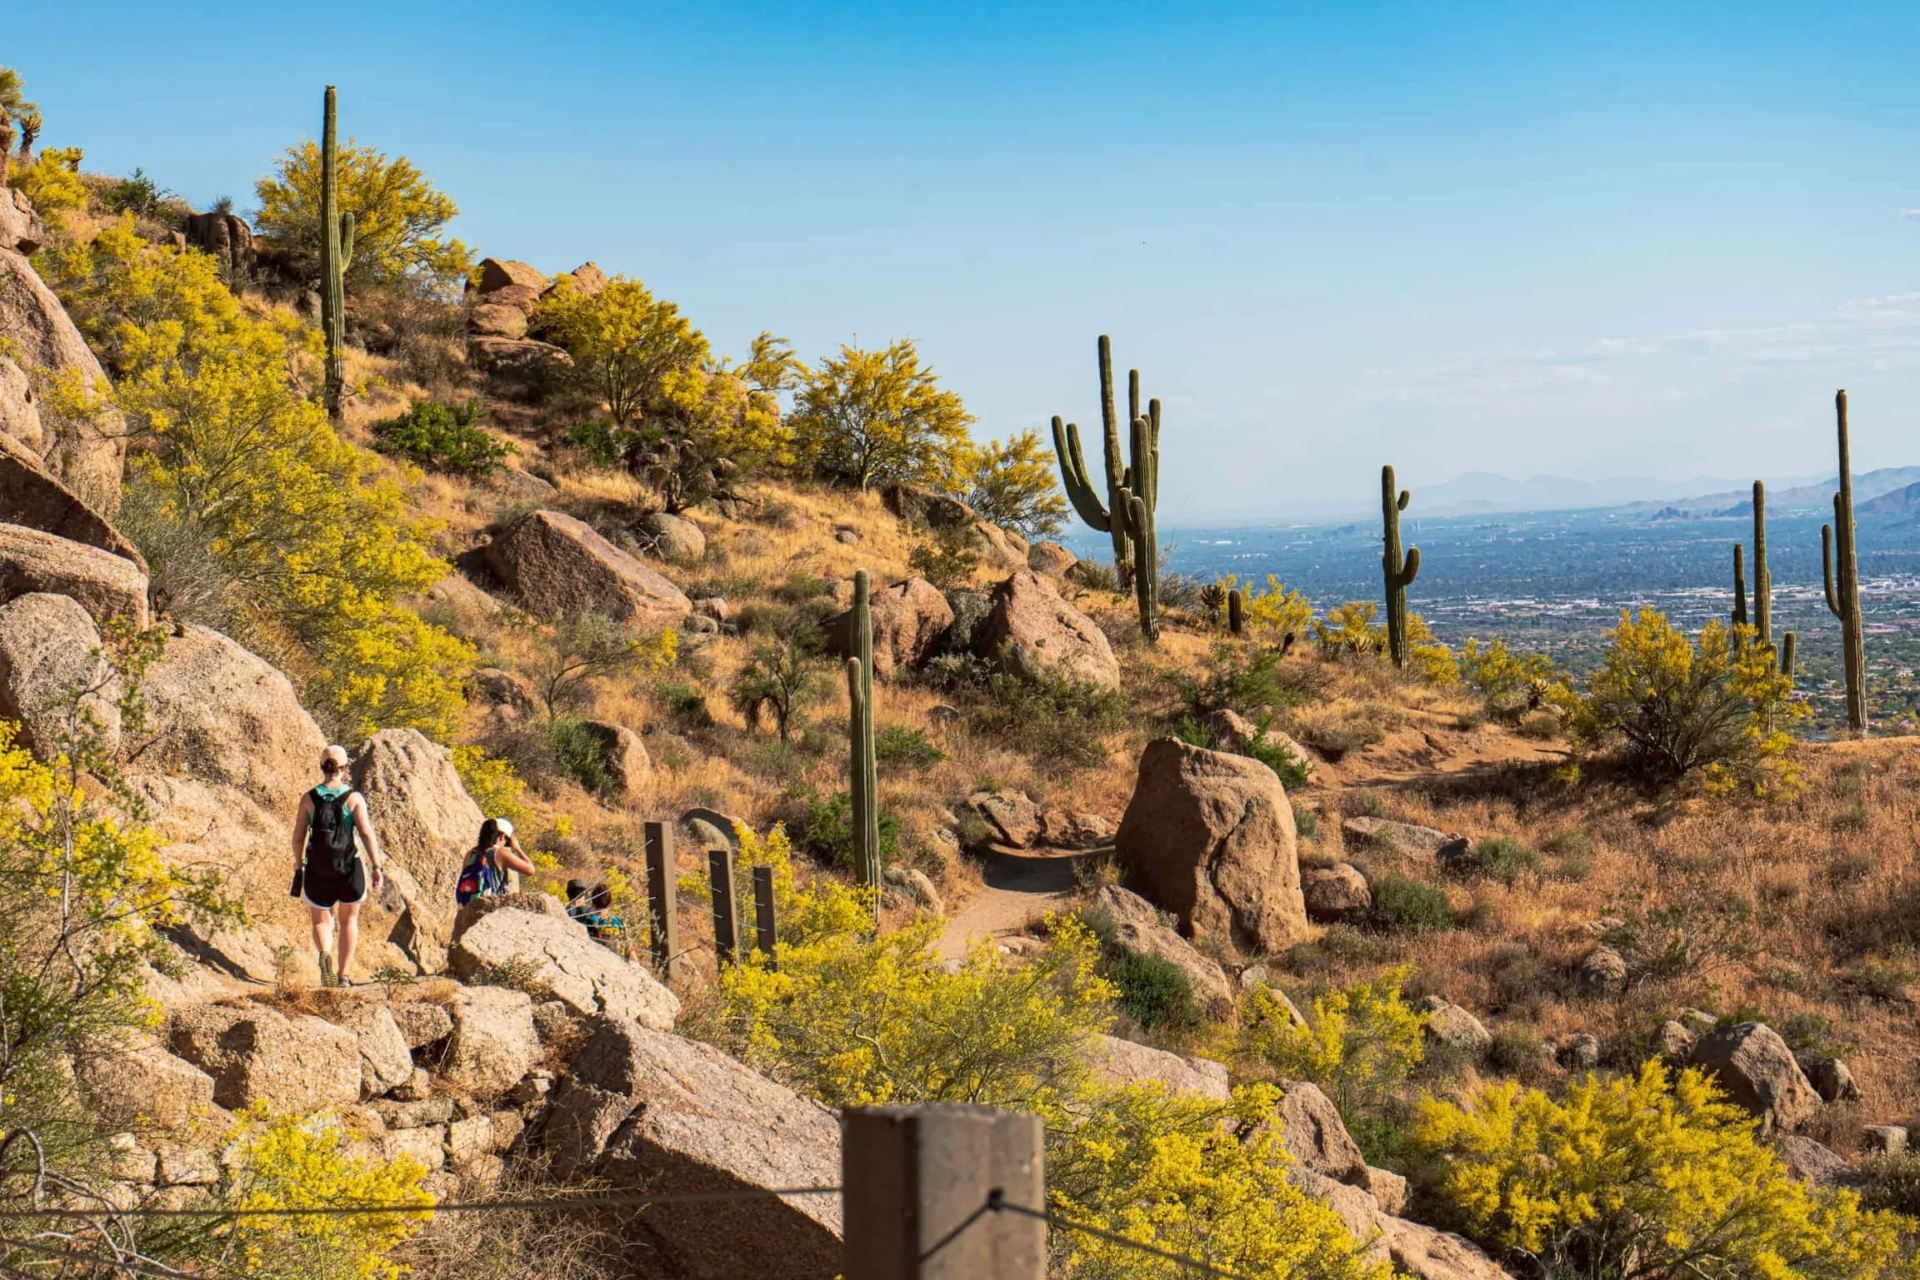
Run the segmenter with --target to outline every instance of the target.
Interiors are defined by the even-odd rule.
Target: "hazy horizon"
[[[192,1],[145,22],[102,0],[17,5],[8,29],[20,49],[56,49],[85,29],[86,56],[25,57],[18,66],[47,120],[42,146],[81,145],[94,171],[145,171],[202,207],[224,193],[250,209],[253,185],[286,146],[318,132],[321,87],[338,83],[342,132],[415,161],[463,208],[454,230],[477,251],[564,270],[587,258],[644,280],[735,356],[763,328],[791,337],[806,358],[907,334],[993,437],[1062,415],[1095,423],[1094,338],[1103,331],[1166,406],[1162,522],[1288,509],[1352,490],[1359,508],[1384,461],[1415,491],[1472,471],[1579,476],[1809,475],[1833,467],[1832,391],[1851,392],[1858,471],[1920,457],[1920,171],[1913,165],[1920,10],[1881,2],[1821,13],[1783,4],[1620,6],[1584,13],[1525,6],[1178,6],[835,10],[834,22],[775,6],[564,6],[527,23],[524,9],[488,4],[452,11],[341,2],[328,24],[378,33],[344,53],[297,10],[250,9],[237,57],[230,8]]]

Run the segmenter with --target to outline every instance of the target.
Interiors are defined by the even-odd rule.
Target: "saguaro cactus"
[[[1766,504],[1764,481],[1756,480],[1753,484],[1753,621],[1757,642],[1770,648],[1774,645],[1771,616],[1771,581],[1766,538]],[[1779,650],[1780,672],[1792,677],[1796,636],[1790,632],[1783,635]],[[1736,617],[1736,621],[1744,621],[1744,609]]]
[[[1157,503],[1158,401],[1149,408],[1150,430],[1145,458],[1136,437],[1130,437],[1130,466],[1122,467],[1118,417],[1114,398],[1110,339],[1104,334],[1097,339],[1104,449],[1105,479],[1103,504],[1086,465],[1077,426],[1056,415],[1052,420],[1053,440],[1067,494],[1078,515],[1092,528],[1111,535],[1116,573],[1124,585],[1135,579],[1138,557],[1127,529],[1125,490],[1144,498],[1151,518]],[[1141,419],[1138,370],[1130,370],[1128,422]],[[1143,459],[1153,470],[1157,481],[1152,485],[1141,484]]]
[[[1733,625],[1737,627],[1748,625],[1747,593],[1743,545],[1737,542],[1733,545],[1734,603],[1731,618]]]
[[[1823,581],[1828,608],[1841,623],[1848,727],[1862,734],[1868,730],[1863,625],[1859,595],[1856,544],[1851,481],[1847,394],[1843,388],[1835,394],[1838,447],[1838,490],[1834,496],[1834,523],[1822,528]]]
[[[1238,587],[1228,592],[1227,604],[1228,627],[1231,634],[1237,637],[1244,633],[1244,595]]]
[[[1147,418],[1135,417],[1131,425],[1130,450],[1135,462],[1128,472],[1129,484],[1120,491],[1121,503],[1115,514],[1123,517],[1123,527],[1131,545],[1133,560],[1131,575],[1143,636],[1151,643],[1157,640],[1159,582],[1155,517],[1157,498],[1159,401],[1152,401]]]
[[[1419,547],[1408,547],[1403,554],[1398,515],[1410,504],[1410,490],[1396,490],[1395,472],[1391,464],[1382,467],[1382,491],[1384,538],[1383,566],[1385,586],[1389,654],[1396,667],[1404,667],[1408,658],[1406,589],[1417,577],[1420,564]]]
[[[861,881],[878,895],[881,878],[876,754],[873,716],[872,647],[869,574],[863,569],[856,572],[854,580],[854,640],[856,656],[848,659],[850,763],[849,776],[850,813],[855,845],[856,871]]]
[[[337,174],[336,87],[328,85],[325,92],[322,149],[322,183],[320,223],[320,288],[323,331],[325,342],[323,401],[330,418],[338,422],[344,382],[344,273],[351,258],[354,236],[354,214],[339,212]]]

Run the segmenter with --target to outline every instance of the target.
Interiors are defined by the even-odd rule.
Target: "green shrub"
[[[1190,978],[1176,965],[1160,956],[1144,953],[1117,952],[1109,956],[1104,965],[1104,975],[1119,989],[1119,1006],[1141,1026],[1148,1029],[1193,1027],[1200,1021]]]
[[[657,687],[657,692],[671,714],[695,726],[702,727],[712,724],[713,720],[705,693],[687,682],[675,680],[664,682]]]
[[[1214,732],[1208,724],[1189,716],[1184,716],[1176,728],[1173,736],[1186,744],[1205,749],[1215,749],[1217,740]]]
[[[1384,877],[1372,887],[1373,903],[1369,918],[1377,928],[1400,931],[1418,931],[1450,928],[1454,923],[1453,915],[1445,895],[1439,890],[1395,873]]]
[[[566,428],[561,434],[562,441],[583,454],[591,464],[606,469],[618,467],[623,463],[632,433],[605,419],[593,418]]]
[[[1472,869],[1512,886],[1525,875],[1539,873],[1541,862],[1539,854],[1531,848],[1509,837],[1495,836],[1477,842],[1470,862]]]
[[[607,761],[605,744],[601,738],[579,721],[557,717],[550,724],[547,733],[547,743],[560,773],[590,792],[601,793],[610,788],[613,778]]]
[[[1116,690],[1054,678],[1032,681],[997,672],[987,678],[985,705],[975,708],[970,723],[977,734],[1006,743],[1030,757],[1040,768],[1063,773],[1098,763],[1107,756],[1102,737],[1127,725],[1126,706]]]
[[[1267,729],[1272,716],[1266,715],[1260,720],[1255,738],[1246,745],[1245,754],[1270,768],[1290,792],[1306,785],[1313,773],[1313,762],[1300,754],[1284,740],[1267,737]]]
[[[908,556],[908,567],[943,592],[965,585],[972,579],[980,558],[974,546],[975,535],[972,529],[964,526],[947,526],[933,531],[933,540],[916,547]]]
[[[1295,804],[1293,810],[1296,833],[1301,839],[1313,839],[1319,834],[1320,815],[1318,810]]]
[[[913,771],[924,771],[946,759],[945,753],[927,739],[923,729],[894,725],[878,728],[874,744],[876,759],[879,764],[894,764]]]
[[[100,200],[108,211],[118,214],[130,213],[148,217],[160,217],[167,201],[176,198],[175,193],[160,186],[137,166],[131,177],[122,180],[105,190]]]
[[[373,429],[377,445],[382,451],[402,456],[430,470],[459,475],[489,475],[518,451],[515,446],[498,440],[476,424],[482,405],[477,397],[464,406],[451,406],[435,400],[414,400],[404,414],[376,423]]]
[[[852,869],[855,865],[855,843],[849,794],[843,791],[824,798],[810,793],[806,798],[806,812],[800,824],[798,843],[817,858],[841,869]],[[896,817],[883,807],[878,817],[880,852],[883,861],[896,861],[900,855],[900,826]]]
[[[1233,642],[1216,644],[1199,676],[1176,675],[1173,682],[1189,716],[1198,720],[1222,709],[1248,714],[1298,704],[1301,695],[1280,678],[1282,651],[1277,648],[1261,648]]]

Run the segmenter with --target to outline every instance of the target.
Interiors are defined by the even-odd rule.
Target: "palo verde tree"
[[[957,393],[939,387],[934,371],[924,364],[912,339],[900,339],[877,351],[844,344],[838,356],[824,359],[798,393],[792,424],[794,453],[801,465],[820,478],[850,483],[863,490],[897,481],[907,481],[951,493],[963,491],[974,461],[968,427],[974,422]]]
[[[984,520],[1032,540],[1050,536],[1063,524],[1069,508],[1060,494],[1038,433],[1030,429],[1015,433],[1003,442],[991,442],[979,450],[965,501]]]

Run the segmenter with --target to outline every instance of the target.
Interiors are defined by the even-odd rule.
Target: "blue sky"
[[[1093,350],[1100,331],[1164,402],[1162,521],[1367,507],[1385,460],[1415,489],[1463,473],[1751,477],[1814,474],[1831,465],[1831,392],[1850,388],[1859,468],[1920,462],[1920,213],[1920,59],[1920,6],[1905,4],[1172,4],[889,6],[366,4],[286,7],[31,0],[10,12],[6,53],[45,110],[47,144],[84,146],[89,169],[147,172],[200,204],[227,193],[248,209],[252,185],[287,144],[318,133],[321,86],[339,85],[343,131],[416,161],[461,204],[457,233],[477,250],[564,270],[589,257],[678,301],[721,350],[738,353],[763,328],[791,337],[806,356],[909,334],[992,436],[1064,415],[1097,421]]]

